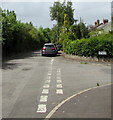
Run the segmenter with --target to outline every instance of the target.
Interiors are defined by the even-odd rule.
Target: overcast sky
[[[45,3],[44,1],[40,2],[35,2],[37,1],[31,2],[15,2],[14,0],[10,2],[5,1],[3,2],[2,3],[2,7],[3,9],[14,10],[17,16],[17,19],[20,20],[22,21],[20,22],[32,22],[34,26],[40,27],[41,26],[45,28],[48,27],[52,27],[54,23],[50,19],[49,7],[53,5],[54,1],[48,2],[46,1]],[[74,14],[74,18],[79,20],[80,18],[80,16],[87,25],[92,24],[98,19],[102,22],[104,18],[105,19],[109,19],[110,22],[111,16],[111,3],[110,1],[98,2],[89,2],[85,1],[87,2],[73,2],[73,9],[75,9]]]

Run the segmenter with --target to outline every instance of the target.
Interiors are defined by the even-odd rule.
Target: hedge
[[[113,57],[113,40],[110,38],[113,38],[113,34],[109,34],[111,33],[102,35],[99,36],[91,37],[87,39],[80,39],[79,41],[79,39],[72,41],[68,39],[64,40],[63,44],[63,48],[64,52],[66,52],[68,54],[72,54],[81,56],[92,57],[101,57],[98,54],[99,51],[105,51],[107,52],[107,56],[105,57],[111,57],[109,58]]]

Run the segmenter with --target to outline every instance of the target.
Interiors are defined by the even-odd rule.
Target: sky
[[[45,28],[47,27],[51,28],[55,22],[53,21],[51,21],[50,15],[50,11],[49,7],[53,5],[54,1],[50,0],[49,1],[45,0],[37,0],[39,1],[34,0],[30,1],[30,0],[25,1],[27,0],[3,0],[2,3],[2,9],[14,10],[17,16],[17,19],[24,23],[32,21],[30,22],[32,22],[34,26],[38,27],[42,27],[41,26]],[[111,18],[111,1],[109,0],[98,0],[98,2],[95,0],[93,0],[89,2],[88,0],[83,2],[83,0],[79,0],[79,2],[75,0],[70,0],[74,3],[73,4],[72,8],[75,9],[74,14],[74,18],[80,20],[80,16],[87,25],[94,24],[94,23],[98,18],[102,23],[103,19],[108,19],[110,22]]]

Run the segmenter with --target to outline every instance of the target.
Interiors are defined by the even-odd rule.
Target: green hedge
[[[90,57],[90,56],[93,57],[101,57],[98,54],[99,51],[105,51],[107,52],[107,56],[105,57],[112,57],[113,55],[113,40],[110,38],[113,38],[113,34],[108,33],[110,34],[106,34],[99,36],[91,37],[87,39],[76,40],[72,41],[68,39],[64,40],[63,44],[63,48],[64,52],[66,52],[68,54],[74,54],[76,55]]]

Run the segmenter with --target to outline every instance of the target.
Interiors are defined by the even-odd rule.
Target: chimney
[[[100,24],[100,21],[98,19],[97,21],[97,26],[101,25]]]
[[[103,23],[105,24],[108,23],[108,19],[103,19]]]
[[[97,22],[95,22],[95,26],[97,26]]]

